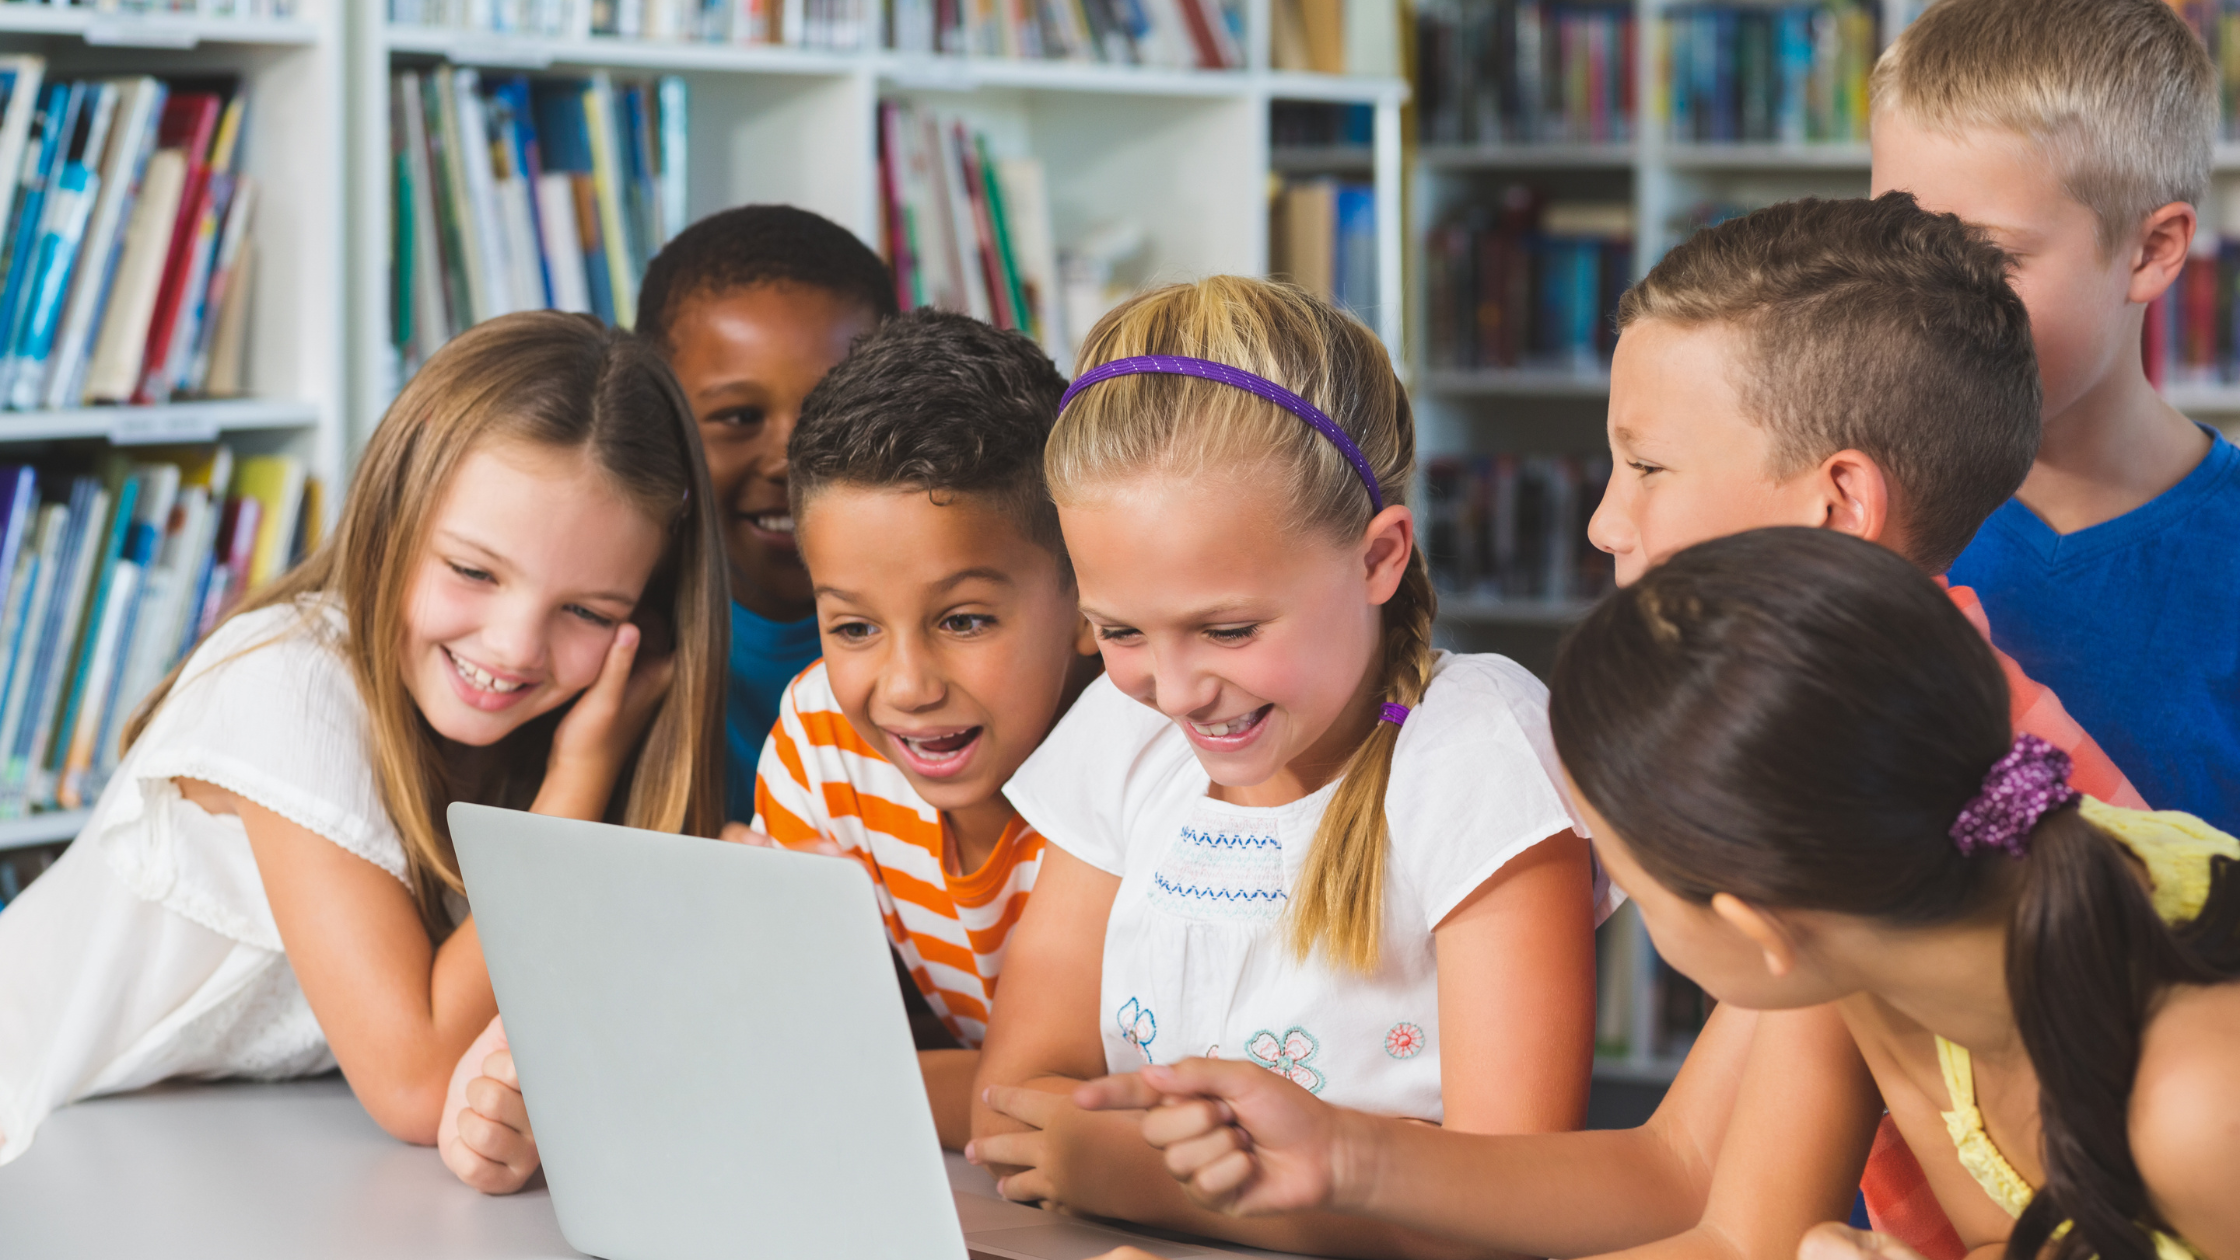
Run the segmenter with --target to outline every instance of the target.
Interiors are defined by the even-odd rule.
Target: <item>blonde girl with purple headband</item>
[[[1591,1060],[1598,887],[1592,861],[1560,782],[1541,684],[1511,660],[1432,648],[1433,594],[1408,503],[1415,458],[1411,409],[1379,340],[1344,312],[1294,287],[1234,276],[1147,292],[1107,316],[1090,334],[1044,458],[1087,615],[1107,668],[1009,784],[1006,796],[1052,845],[1014,937],[980,1072],[972,1158],[999,1171],[1006,1196],[1286,1249],[1353,1252],[1405,1245],[1407,1232],[1333,1218],[1238,1222],[1191,1207],[1127,1117],[1081,1112],[1066,1097],[1080,1080],[1200,1055],[1251,1063],[1335,1103],[1476,1132],[1565,1131],[1583,1120]]]
[[[1922,1260],[1905,1243],[1839,1225],[1886,1108],[1953,1231],[1940,1255],[1997,1260],[2231,1260],[2240,1242],[2240,842],[2189,815],[2112,807],[2069,788],[2067,755],[2009,724],[2007,687],[1990,646],[1936,585],[1895,553],[1831,531],[1786,527],[1736,535],[1686,549],[1600,605],[1569,638],[1554,672],[1551,724],[1603,863],[1637,905],[1661,955],[1741,1014],[1823,1007],[1836,1015],[1832,1038],[1752,1058],[1720,1135],[1683,1149],[1703,1199],[1663,1205],[1673,1233],[1652,1243],[1574,1197],[1518,1191],[1519,1182],[1597,1186],[1626,1176],[1594,1134],[1498,1138],[1431,1132],[1332,1107],[1265,1074],[1200,1060],[1094,1083],[1076,1096],[1086,1106],[1153,1107],[1142,1127],[1197,1202],[1226,1212],[1339,1211],[1441,1234],[1468,1250],[1576,1257],[1622,1249],[1631,1260]],[[1849,1085],[1800,1112],[1793,1082],[1825,1074],[1830,1057]]]

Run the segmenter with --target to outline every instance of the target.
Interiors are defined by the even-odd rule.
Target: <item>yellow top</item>
[[[2240,841],[2190,815],[2173,811],[2149,812],[2110,806],[2087,796],[2079,807],[2083,817],[2123,843],[2149,869],[2154,907],[2167,923],[2185,922],[2200,914],[2209,893],[2212,859],[2220,855],[2240,861]],[[2017,1218],[2034,1197],[2034,1190],[2015,1170],[1989,1138],[1975,1096],[1971,1056],[1966,1048],[1936,1037],[1940,1067],[1952,1109],[1941,1113],[1960,1162],[1993,1201]],[[2199,1254],[2181,1240],[2156,1231],[2153,1236],[2159,1260],[2200,1260]]]

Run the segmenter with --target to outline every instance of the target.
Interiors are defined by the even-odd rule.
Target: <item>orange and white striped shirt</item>
[[[756,771],[754,828],[791,847],[826,838],[862,863],[872,878],[891,943],[932,1009],[965,1047],[977,1049],[984,1037],[1009,933],[1023,910],[1041,863],[1044,839],[1014,812],[991,854],[978,870],[957,876],[945,872],[946,829],[941,814],[918,794],[902,771],[862,738],[842,712],[820,660],[789,683]]]

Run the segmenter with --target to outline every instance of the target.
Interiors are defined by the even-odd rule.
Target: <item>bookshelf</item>
[[[1270,175],[1337,175],[1374,184],[1376,201],[1376,302],[1366,314],[1403,363],[1403,254],[1401,112],[1410,88],[1403,79],[1297,73],[1270,69],[1268,3],[1246,5],[1245,66],[1217,71],[1087,62],[908,53],[874,45],[856,50],[499,33],[394,23],[386,2],[350,4],[348,55],[349,431],[361,443],[400,383],[401,365],[389,347],[390,79],[395,71],[447,65],[507,73],[681,75],[689,98],[686,221],[743,202],[790,202],[823,213],[878,247],[883,235],[879,156],[880,103],[892,101],[963,124],[982,135],[995,158],[1032,157],[1044,167],[1052,235],[1061,253],[1102,231],[1141,235],[1142,246],[1114,277],[1122,288],[1224,272],[1262,273],[1268,269]],[[1369,143],[1339,150],[1273,150],[1269,119],[1276,102],[1361,104],[1375,114]]]
[[[167,80],[233,76],[250,104],[234,169],[256,181],[258,194],[247,238],[252,255],[239,396],[209,399],[182,397],[161,404],[0,410],[0,462],[56,466],[148,446],[223,441],[243,454],[285,454],[329,487],[339,486],[349,450],[343,435],[343,146],[345,142],[341,0],[296,0],[274,4],[209,0],[168,11],[13,0],[0,4],[0,54],[43,57],[45,84],[118,75],[148,75]],[[36,851],[72,840],[90,812],[77,808],[46,810],[0,819],[0,860],[44,861]],[[69,488],[42,480],[40,490],[53,503]]]

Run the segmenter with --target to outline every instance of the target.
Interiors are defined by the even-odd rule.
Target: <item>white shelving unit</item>
[[[1377,182],[1380,261],[1379,330],[1400,360],[1404,317],[1401,110],[1409,92],[1405,81],[1282,73],[1268,69],[1266,5],[1252,5],[1249,67],[1229,72],[1182,71],[1063,61],[1028,61],[627,40],[606,37],[560,40],[389,24],[382,0],[354,0],[350,7],[350,425],[354,442],[371,432],[396,385],[387,350],[389,194],[388,94],[391,68],[438,59],[462,66],[561,72],[596,69],[685,75],[690,92],[688,206],[692,218],[747,202],[791,202],[833,218],[876,247],[879,240],[877,104],[896,97],[962,117],[987,134],[998,155],[1036,156],[1045,166],[1055,236],[1062,249],[1105,222],[1126,221],[1142,227],[1148,242],[1143,284],[1223,272],[1264,273],[1268,262],[1269,107],[1278,99],[1362,103],[1376,108],[1374,143],[1357,158]]]
[[[34,412],[0,411],[0,460],[18,459],[62,442],[96,441],[118,445],[229,440],[245,451],[288,451],[304,459],[311,473],[338,487],[349,455],[343,427],[343,154],[345,138],[341,5],[355,0],[298,0],[291,19],[257,19],[101,12],[13,0],[0,4],[0,52],[34,52],[46,58],[48,80],[126,73],[172,76],[238,75],[251,100],[241,169],[260,180],[260,199],[250,239],[257,254],[248,353],[249,397],[212,401],[189,400],[158,407],[96,407]],[[72,839],[86,820],[82,809],[0,820],[0,852]]]

